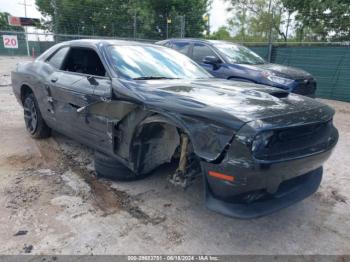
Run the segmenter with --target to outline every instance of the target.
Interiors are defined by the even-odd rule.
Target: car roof
[[[63,46],[77,47],[94,48],[101,48],[99,47],[105,48],[112,45],[127,45],[148,46],[154,46],[154,44],[146,42],[141,42],[124,40],[104,39],[77,39],[79,40],[74,40],[61,42],[53,46],[47,50],[36,59],[39,60],[44,60],[54,53],[60,48]]]
[[[211,40],[207,39],[189,38],[172,38],[161,41],[157,42],[157,44],[163,44],[170,41],[188,42],[195,43],[203,43],[211,45],[218,44],[223,44],[223,43],[227,44],[240,45],[229,41],[221,40]]]
[[[100,46],[119,45],[137,45],[141,46],[148,45],[153,45],[152,43],[146,42],[141,42],[125,40],[104,39],[77,39],[79,40],[74,40],[63,42],[61,42],[67,45],[67,44],[73,46],[80,46],[78,45],[87,46]]]

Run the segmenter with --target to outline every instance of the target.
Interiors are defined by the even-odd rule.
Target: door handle
[[[58,81],[58,78],[56,77],[52,78],[51,77],[51,82],[52,82],[54,83]]]

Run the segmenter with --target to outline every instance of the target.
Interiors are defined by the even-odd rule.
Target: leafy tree
[[[321,40],[339,40],[337,41],[345,40],[349,41],[350,37],[350,5],[349,0],[310,0],[306,1],[302,0],[281,0],[284,6],[293,11],[296,12],[295,18],[297,22],[297,33],[301,41],[302,40],[312,40],[316,41]]]
[[[271,0],[271,5],[269,8],[269,0],[225,0],[231,3],[231,8],[228,9],[233,13],[232,18],[228,21],[231,31],[236,31],[235,39],[243,41],[267,41],[269,37],[270,27],[272,27],[272,33],[275,39],[282,39],[287,42],[290,17],[290,11],[282,4],[280,0]]]
[[[44,25],[48,29],[56,33],[60,33],[107,36],[130,37],[135,36],[139,38],[165,38],[167,30],[169,36],[179,36],[182,29],[185,29],[185,36],[192,37],[201,36],[205,28],[205,22],[202,17],[207,11],[210,0],[169,0],[165,1],[161,0],[58,0],[36,0],[36,4],[40,12],[48,18]]]
[[[229,28],[234,29],[236,30],[235,37],[235,38],[240,40],[245,41],[247,37],[247,31],[249,24],[247,13],[247,9],[243,6],[242,7],[236,10],[233,18],[229,19],[228,24]],[[231,11],[233,10],[231,9],[230,9]]]
[[[210,37],[211,39],[224,40],[230,40],[233,38],[230,35],[230,33],[227,28],[228,27],[223,26],[221,27],[217,30],[218,31],[213,32],[211,36]]]
[[[290,38],[299,41],[326,41],[331,40],[339,41],[350,40],[350,0],[272,0],[271,9],[269,13],[269,0],[226,0],[232,4],[231,10],[233,14],[232,18],[229,22],[230,30],[235,32],[235,38],[244,41],[268,41],[268,32],[272,26],[273,41],[286,41]]]
[[[167,18],[171,19],[171,24],[168,24],[168,30],[170,30],[167,35],[172,36],[175,32],[175,36],[179,36],[178,32],[180,31],[181,21],[181,17],[184,17],[185,23],[185,37],[200,37],[206,28],[206,23],[203,18],[207,11],[210,1],[208,0],[169,0],[165,1],[161,0],[145,0],[147,3],[148,9],[154,18],[154,27],[157,27],[162,37],[166,36]]]
[[[68,34],[98,35],[113,36],[111,35],[130,36],[130,30],[129,26],[132,20],[132,18],[129,13],[128,2],[123,0],[98,0],[100,1],[89,0],[36,0],[36,4],[40,12],[45,16],[49,18],[44,24],[47,29],[55,33]]]

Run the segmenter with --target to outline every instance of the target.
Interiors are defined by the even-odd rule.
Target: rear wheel
[[[51,130],[47,125],[42,117],[41,113],[34,95],[33,93],[28,93],[25,97],[23,101],[24,117],[26,128],[29,134],[34,138],[40,139],[41,138],[46,138],[50,136],[51,134]]]
[[[95,151],[95,170],[97,174],[97,176],[119,181],[131,181],[140,179],[146,176],[142,175],[137,175],[130,170],[117,160],[114,158],[106,155],[100,152]]]

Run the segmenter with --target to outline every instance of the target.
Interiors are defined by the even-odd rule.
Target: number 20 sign
[[[18,44],[17,37],[16,35],[3,35],[3,43],[5,48],[18,48]]]

